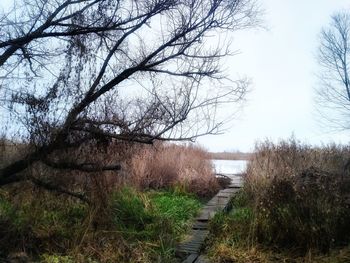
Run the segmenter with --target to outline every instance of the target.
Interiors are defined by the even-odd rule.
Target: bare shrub
[[[32,191],[41,192],[37,186],[45,185],[44,189],[52,191],[54,195],[66,194],[90,203],[95,207],[106,207],[106,203],[111,192],[126,185],[131,185],[141,190],[146,189],[162,189],[180,187],[184,190],[202,196],[211,195],[218,190],[219,184],[214,174],[209,153],[197,146],[169,144],[160,142],[153,146],[130,143],[111,140],[107,142],[91,142],[72,149],[62,149],[51,156],[50,160],[68,166],[59,168],[51,166],[51,163],[39,162],[26,171],[26,176],[34,188],[28,188]],[[87,172],[90,163],[101,164],[101,170],[94,168]],[[73,161],[80,165],[80,169],[70,169],[69,164]],[[13,193],[20,192],[23,184],[12,187]],[[102,170],[108,167],[114,168],[115,164],[120,164],[121,169]],[[17,148],[12,151],[14,156],[18,156],[21,152]]]
[[[350,229],[348,223],[350,219],[349,206],[347,201],[350,191],[350,175],[347,169],[350,151],[350,147],[333,145],[317,148],[301,144],[292,139],[289,141],[285,141],[275,144],[267,141],[256,146],[256,152],[248,166],[244,189],[251,203],[254,212],[253,235],[259,242],[275,244],[279,246],[296,246],[304,249],[317,248],[323,251],[328,251],[332,246],[341,244],[350,239]]]
[[[130,159],[134,151],[140,147],[135,144],[115,140],[103,141],[94,140],[76,147],[58,150],[48,158],[43,159],[43,161],[38,162],[22,173],[26,181],[6,187],[14,195],[25,191],[24,189],[38,193],[49,190],[52,194],[57,196],[63,194],[80,199],[93,205],[94,206],[105,207],[111,191],[125,183],[127,171],[121,168],[126,160]],[[28,144],[22,144],[4,139],[0,141],[0,148],[2,151],[0,157],[0,167],[26,153],[32,146]],[[60,167],[53,165],[53,163],[60,163]],[[94,165],[97,161],[99,166]]]
[[[129,164],[130,174],[132,183],[139,188],[143,189],[152,188],[158,189],[163,188],[167,188],[176,186],[183,187],[188,191],[201,196],[210,195],[216,192],[219,186],[213,172],[213,168],[207,152],[200,147],[190,145],[160,144],[155,147],[145,147],[133,156]]]

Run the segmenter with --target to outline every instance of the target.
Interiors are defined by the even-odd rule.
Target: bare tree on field
[[[320,85],[317,91],[317,100],[320,112],[327,122],[332,124],[334,128],[349,129],[350,127],[350,75],[350,12],[342,11],[332,16],[330,24],[321,31],[320,40],[320,45],[318,54],[318,58],[321,69],[319,76]]]
[[[26,177],[26,170],[38,163],[56,169],[89,172],[121,169],[119,164],[85,163],[75,159],[59,160],[54,156],[57,151],[76,148],[83,144],[114,140],[150,144],[157,140],[192,140],[201,135],[218,133],[222,124],[215,116],[217,107],[222,104],[241,101],[246,91],[247,80],[228,81],[221,70],[221,59],[230,54],[229,41],[221,34],[255,25],[257,21],[257,8],[253,0],[50,0],[20,0],[15,2],[14,7],[0,14],[0,94],[2,114],[11,120],[10,124],[4,120],[2,127],[10,125],[12,130],[21,129],[20,135],[32,150],[23,157],[0,169],[0,186],[27,180],[51,190],[51,185],[37,177]]]

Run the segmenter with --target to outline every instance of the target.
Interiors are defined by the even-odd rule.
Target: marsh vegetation
[[[350,258],[349,242],[350,238],[350,215],[349,211],[350,195],[349,147],[333,145],[322,147],[313,147],[299,143],[293,139],[275,144],[268,141],[257,145],[244,177],[244,186],[239,194],[232,200],[234,209],[230,213],[217,215],[212,222],[211,227],[212,237],[208,244],[208,251],[214,262],[349,262]]]
[[[170,144],[160,144],[156,146],[139,147],[131,153],[129,146],[125,152],[125,176],[121,176],[112,171],[85,175],[78,172],[60,175],[55,182],[64,184],[64,188],[79,195],[70,195],[65,192],[47,190],[28,183],[22,183],[9,187],[2,188],[0,192],[0,261],[20,259],[38,262],[176,262],[174,247],[191,225],[191,220],[201,208],[203,202],[220,188],[213,173],[212,165],[206,152],[199,147],[189,146],[178,146]],[[45,176],[52,178],[54,171],[43,167],[35,167]],[[11,148],[13,155],[17,156],[15,145],[7,145],[6,149]],[[102,153],[94,152],[95,160]],[[26,146],[20,144],[22,152]],[[119,153],[122,146],[118,145],[117,149]],[[89,158],[81,156],[78,158]]]

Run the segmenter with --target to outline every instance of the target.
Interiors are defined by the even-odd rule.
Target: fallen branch
[[[71,162],[55,162],[51,160],[46,159],[42,160],[44,164],[53,168],[63,170],[76,170],[84,172],[90,172],[111,171],[117,171],[121,170],[121,165],[119,164],[100,166],[98,164],[88,163],[84,163],[78,164]]]
[[[42,180],[34,177],[31,177],[30,180],[31,182],[37,186],[38,186],[50,191],[54,191],[62,194],[66,194],[73,197],[80,199],[80,200],[89,204],[90,204],[90,200],[88,199],[84,193],[79,193],[70,191],[59,186]]]

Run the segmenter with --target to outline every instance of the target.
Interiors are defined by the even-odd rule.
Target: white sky
[[[223,135],[199,137],[198,142],[211,151],[235,150],[248,151],[252,150],[256,141],[268,138],[276,141],[283,138],[289,138],[293,133],[296,138],[308,143],[317,144],[333,142],[340,143],[349,143],[350,133],[333,132],[325,127],[318,124],[317,116],[314,103],[314,90],[317,86],[317,80],[315,76],[319,68],[316,59],[319,33],[322,27],[328,24],[333,13],[342,9],[350,9],[350,0],[257,0],[265,11],[264,20],[264,25],[268,30],[258,29],[236,33],[234,35],[233,49],[239,49],[241,54],[229,59],[225,66],[228,70],[229,75],[233,78],[238,75],[251,77],[253,84],[243,111],[239,114],[239,118],[232,122]],[[0,0],[0,6],[7,6],[14,0]]]
[[[267,138],[275,141],[284,138],[288,138],[293,135],[301,141],[313,144],[317,144],[333,142],[340,143],[349,143],[350,133],[332,131],[326,127],[318,124],[318,118],[314,101],[314,91],[317,86],[316,74],[319,68],[317,64],[316,56],[318,45],[318,39],[321,28],[329,23],[331,14],[345,8],[350,9],[350,0],[259,0],[265,12],[264,23],[268,30],[252,30],[235,34],[234,48],[240,49],[241,54],[232,58],[227,65],[230,75],[234,76],[235,74],[246,75],[252,79],[253,85],[246,104],[238,119],[233,122],[224,135],[208,136],[197,139],[199,143],[212,151],[234,150],[249,151],[253,149],[255,141]]]

